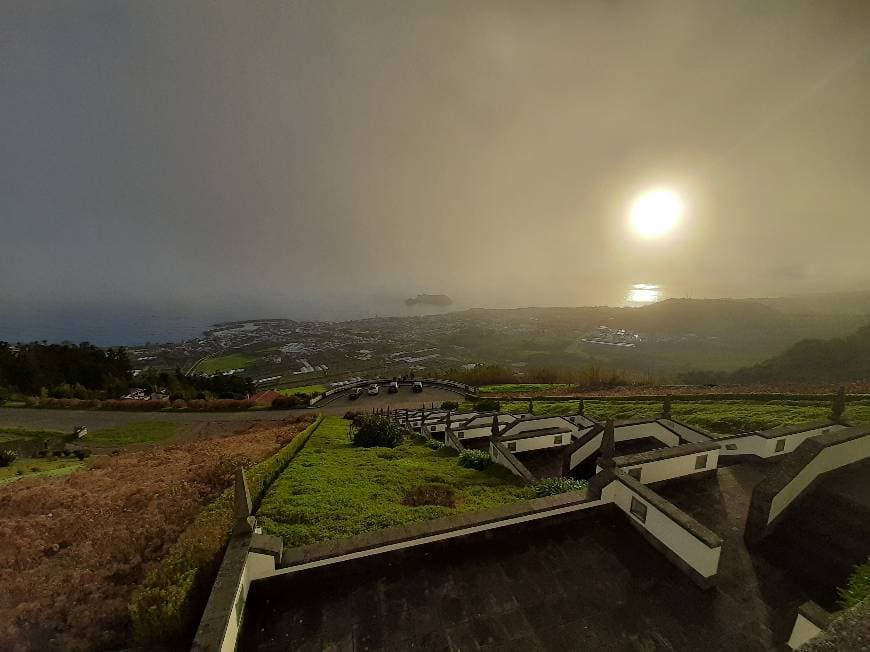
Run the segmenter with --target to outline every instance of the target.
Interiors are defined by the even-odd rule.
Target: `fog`
[[[755,296],[870,287],[870,2],[374,2],[46,2],[7,0],[0,7],[0,294],[6,319],[21,324],[72,306],[92,314],[129,308],[221,317],[341,317],[396,305],[419,292],[447,293],[461,306],[623,304],[630,284],[660,284],[666,296]],[[685,200],[685,216],[672,234],[655,241],[641,240],[627,228],[627,208],[638,194],[651,187],[671,187]]]

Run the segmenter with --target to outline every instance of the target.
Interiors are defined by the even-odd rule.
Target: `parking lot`
[[[378,395],[372,396],[368,395],[365,387],[361,396],[357,399],[350,399],[350,390],[331,396],[314,407],[326,413],[336,414],[344,410],[369,410],[373,408],[419,408],[424,402],[427,407],[434,403],[437,408],[444,401],[453,401],[460,402],[464,400],[464,396],[460,393],[441,387],[425,385],[421,393],[413,393],[411,385],[400,385],[398,393],[389,394],[386,383],[380,386]]]

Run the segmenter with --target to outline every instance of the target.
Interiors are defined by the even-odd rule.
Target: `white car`
[[[379,393],[379,385],[377,384],[371,384],[368,389],[367,391],[368,395],[372,396],[380,394]]]

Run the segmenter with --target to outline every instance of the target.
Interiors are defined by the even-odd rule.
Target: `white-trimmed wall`
[[[791,634],[787,643],[790,648],[794,650],[799,648],[807,642],[817,636],[823,630],[802,614],[798,612]]]
[[[718,468],[719,450],[714,449],[709,451],[697,452],[644,463],[621,466],[621,470],[628,473],[636,469],[641,469],[640,478],[636,478],[643,484],[649,484],[686,476],[707,472]],[[701,457],[707,457],[704,466],[696,469],[696,464]]]
[[[711,547],[666,514],[657,507],[634,491],[621,481],[616,481],[609,484],[602,493],[602,499],[608,502],[613,502],[621,509],[640,527],[674,554],[704,579],[710,579],[717,574],[721,551],[721,546]],[[642,521],[632,513],[631,507],[633,498],[646,506],[646,519]]]
[[[721,440],[722,456],[735,455],[753,455],[763,458],[768,458],[791,453],[808,438],[842,430],[844,426],[836,424],[832,424],[796,433],[773,437],[767,437],[756,434],[749,434]],[[783,450],[777,451],[778,442],[784,441]]]
[[[614,429],[614,442],[620,442],[643,438],[654,438],[669,446],[676,446],[681,443],[678,435],[656,422],[616,426]]]
[[[250,585],[253,580],[269,576],[275,573],[275,558],[271,555],[252,552],[248,552],[245,563],[244,569],[239,579],[233,603],[233,614],[228,618],[227,624],[220,647],[220,652],[234,652],[236,648],[240,629]]]
[[[564,433],[550,434],[537,437],[531,437],[522,439],[508,440],[502,440],[501,443],[510,450],[510,445],[515,443],[516,447],[512,452],[517,453],[565,446],[573,443],[572,432],[566,432]],[[555,443],[557,437],[561,437],[561,443]]]
[[[599,433],[593,437],[585,444],[571,454],[569,465],[569,469],[573,469],[599,450],[602,442],[603,433]]]
[[[818,476],[833,470],[865,459],[870,458],[870,435],[857,438],[824,448],[781,490],[773,497],[767,520],[768,524],[772,523]]]

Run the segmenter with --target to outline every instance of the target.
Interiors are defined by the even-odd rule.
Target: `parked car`
[[[423,387],[422,382],[418,381],[413,383],[412,389],[414,393],[419,393],[423,391]]]
[[[379,385],[375,383],[370,385],[367,391],[368,395],[373,396],[378,394],[379,392]]]
[[[359,398],[362,394],[363,392],[362,388],[355,388],[350,392],[349,396],[350,400],[354,400]]]
[[[398,393],[399,391],[399,386],[398,382],[394,381],[391,381],[388,387],[388,392],[392,394],[394,393]]]

